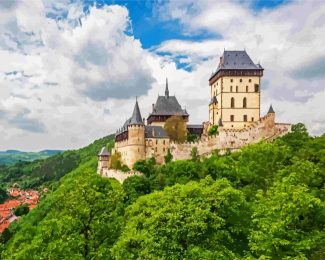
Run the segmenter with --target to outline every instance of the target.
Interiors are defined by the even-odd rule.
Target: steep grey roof
[[[245,50],[243,51],[224,51],[219,63],[218,70],[221,69],[234,69],[232,70],[241,69],[263,69],[260,64],[254,64],[254,63],[248,55]]]
[[[101,156],[109,156],[110,154],[106,147],[102,147],[102,148],[98,155]]]
[[[274,109],[273,108],[271,104],[270,107],[268,111],[268,115],[270,113],[275,113]]]
[[[138,104],[138,102],[136,101],[132,116],[130,120],[129,125],[138,124],[143,125],[143,121],[142,118]]]
[[[210,105],[216,103],[218,103],[216,96],[214,96],[211,98]]]
[[[153,113],[152,111],[151,115],[188,115],[188,114],[185,109],[184,111],[181,107],[175,96],[158,96],[158,98],[155,105],[154,106]]]
[[[193,124],[191,125],[187,125],[187,128],[203,128],[203,125]]]
[[[168,136],[166,132],[163,127],[159,126],[145,126],[145,137],[148,138],[168,138]]]

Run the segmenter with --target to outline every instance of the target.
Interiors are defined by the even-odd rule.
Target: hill
[[[9,150],[5,151],[0,151],[0,165],[11,165],[16,163],[20,161],[32,161],[40,159],[44,159],[49,157],[63,152],[62,150],[45,150],[37,152],[24,152],[17,150]]]
[[[46,150],[39,152],[47,158],[40,158],[30,162],[19,161],[18,163],[11,165],[0,165],[0,187],[7,187],[17,182],[23,189],[30,188],[37,188],[44,185],[49,186],[55,183],[63,176],[77,167],[84,162],[96,157],[99,150],[104,146],[113,146],[113,135],[111,135],[106,137],[102,138],[87,146],[78,150],[65,151],[60,153],[52,150]],[[11,151],[2,154],[11,154],[19,156],[24,156],[24,153],[17,151]],[[0,152],[0,161],[2,155]]]
[[[308,259],[321,259],[324,254],[324,224],[325,136],[317,137],[310,137],[302,125],[293,126],[293,132],[272,143],[261,143],[246,147],[238,152],[221,156],[216,153],[208,158],[200,159],[194,156],[192,160],[171,162],[161,166],[155,164],[154,159],[137,163],[136,167],[144,172],[145,176],[130,177],[121,185],[115,180],[102,178],[96,174],[97,161],[93,155],[87,160],[83,160],[77,168],[60,179],[56,190],[44,198],[38,206],[19,221],[13,224],[2,236],[2,259],[27,259],[31,256],[36,259],[143,259],[287,259],[291,258]]]

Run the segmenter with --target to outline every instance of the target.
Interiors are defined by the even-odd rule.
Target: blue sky
[[[95,5],[99,7],[111,4],[118,4],[127,7],[132,22],[132,26],[134,37],[141,40],[143,48],[150,48],[159,44],[164,41],[173,39],[199,41],[221,37],[218,33],[212,33],[204,30],[200,30],[189,35],[183,33],[182,27],[177,20],[170,21],[162,19],[159,13],[159,8],[170,1],[144,0],[131,0],[127,1],[121,0],[84,0],[85,10],[88,10],[90,6]],[[250,8],[256,12],[260,12],[264,9],[272,9],[288,3],[288,0],[256,0],[252,1],[239,1],[249,6]]]
[[[260,62],[265,69],[261,85],[261,115],[265,114],[272,103],[278,122],[304,122],[312,134],[325,133],[325,87],[325,3],[321,0],[293,1],[255,1],[177,0],[173,1],[53,0],[0,0],[0,137],[0,150],[10,149],[31,150],[56,149],[71,149],[81,147],[101,137],[114,132],[131,114],[136,95],[143,117],[147,116],[159,93],[163,93],[165,81],[168,76],[170,92],[176,95],[182,107],[190,113],[190,123],[197,124],[207,120],[207,105],[210,99],[208,80],[212,72],[217,69],[219,58],[225,50],[245,50],[255,63]]]

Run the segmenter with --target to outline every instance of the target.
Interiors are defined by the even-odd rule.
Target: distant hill
[[[63,150],[45,150],[38,152],[25,152],[17,150],[9,150],[5,151],[0,151],[0,164],[5,165],[11,165],[16,163],[20,161],[32,161],[40,159],[44,159],[51,156],[58,154],[63,152]]]

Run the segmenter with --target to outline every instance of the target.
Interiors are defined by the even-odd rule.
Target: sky
[[[325,1],[249,0],[245,1],[185,0],[170,1],[66,0],[0,0],[0,150],[15,149],[27,151],[38,151],[44,149],[73,149],[85,146],[97,139],[115,132],[131,114],[137,96],[142,115],[145,119],[158,95],[164,93],[165,81],[168,76],[170,94],[175,94],[180,103],[190,113],[190,123],[201,123],[208,120],[209,87],[208,80],[217,67],[219,58],[225,50],[246,50],[255,63],[259,63],[265,68],[261,86],[262,105],[260,114],[265,115],[271,103],[275,111],[277,122],[304,123],[312,135],[319,135],[325,132]]]

